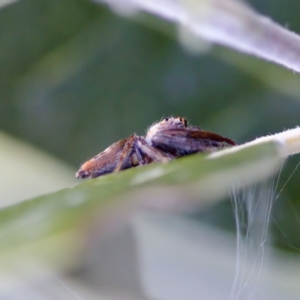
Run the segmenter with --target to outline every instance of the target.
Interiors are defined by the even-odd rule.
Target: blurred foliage
[[[130,20],[116,15],[100,4],[85,0],[25,0],[7,6],[0,11],[0,115],[0,128],[10,134],[26,141],[52,154],[76,168],[84,161],[102,150],[115,141],[134,132],[142,135],[150,124],[163,116],[180,115],[189,119],[193,124],[229,137],[240,143],[268,134],[299,125],[300,105],[299,98],[300,90],[297,86],[299,75],[269,63],[216,46],[198,55],[190,55],[176,41],[176,27],[163,23],[164,30],[156,30],[155,19],[139,15]],[[280,176],[278,191],[283,187],[291,174],[295,170],[274,206],[271,227],[273,240],[280,248],[291,250],[300,248],[300,238],[298,233],[300,201],[299,192],[299,171],[295,167],[300,159],[296,155],[286,163]],[[300,23],[298,13],[294,8],[299,4],[296,0],[268,0],[262,1],[247,1],[258,10],[282,24],[289,24],[293,31],[300,32]],[[232,211],[228,200],[226,209],[212,208],[214,219],[222,218],[227,225],[232,223]]]
[[[42,194],[56,191],[63,188],[75,184],[76,180],[73,176],[74,170],[61,161],[52,156],[41,151],[23,141],[17,140],[0,131],[0,139],[1,143],[0,154],[0,164],[5,172],[1,177],[0,202],[0,207],[7,205]],[[16,181],[18,186],[16,187]]]

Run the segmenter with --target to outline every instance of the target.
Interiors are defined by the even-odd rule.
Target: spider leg
[[[133,155],[134,137],[133,135],[129,137],[124,146],[124,147],[120,153],[119,157],[118,157],[116,165],[113,172],[118,172],[123,169],[125,161],[130,159]],[[135,166],[133,163],[132,166]]]
[[[124,169],[137,166],[137,165],[141,165],[146,164],[152,162],[152,159],[143,153],[140,149],[137,142],[140,137],[134,134],[134,135],[130,136],[128,139],[117,160],[116,167],[114,168],[114,172],[117,172]]]
[[[168,153],[166,153],[158,149],[151,146],[146,142],[145,138],[136,136],[137,147],[142,154],[146,154],[149,157],[154,161],[161,162],[167,162],[174,158],[174,156]]]
[[[140,137],[135,134],[134,135],[134,146],[137,159],[140,165],[146,164],[151,162],[151,158],[150,157],[147,157],[141,150],[141,149],[138,144],[138,139],[144,139]],[[149,159],[149,158],[150,158],[150,162]]]
[[[123,169],[130,167],[134,167],[138,165],[142,165],[150,163],[153,161],[162,162],[168,162],[175,157],[170,154],[165,153],[158,149],[151,147],[146,141],[144,137],[140,137],[135,134],[129,137],[123,149],[120,154],[115,167],[114,172],[117,172]]]

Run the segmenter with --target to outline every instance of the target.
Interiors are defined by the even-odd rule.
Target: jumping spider
[[[186,119],[181,117],[166,118],[150,127],[147,132],[145,137],[134,134],[113,144],[105,150],[83,164],[76,174],[76,178],[94,178],[105,174],[155,162],[166,162],[175,158],[198,152],[209,152],[226,147],[236,145],[234,141],[220,135],[206,131],[194,126],[188,125]]]

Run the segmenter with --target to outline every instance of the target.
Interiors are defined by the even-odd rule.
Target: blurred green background
[[[127,19],[117,15],[101,4],[85,0],[25,0],[4,7],[0,11],[0,127],[4,134],[0,137],[2,170],[0,178],[4,183],[0,188],[3,205],[39,194],[76,184],[74,173],[85,160],[100,152],[112,143],[133,133],[143,135],[147,127],[164,116],[177,115],[184,116],[193,124],[233,139],[239,144],[262,136],[298,126],[300,121],[300,76],[291,71],[214,44],[204,52],[192,55],[178,43],[176,27],[156,18],[143,15],[134,16]],[[296,156],[288,159],[281,174],[277,191],[283,186],[293,171],[295,172],[274,204],[270,226],[273,244],[281,250],[299,252],[300,247],[300,237],[298,233],[300,224],[299,169],[295,169],[300,157]],[[300,21],[298,11],[299,4],[297,0],[247,1],[260,12],[296,32],[300,33]],[[230,200],[229,200],[200,213],[198,217],[211,224],[234,231],[234,220]],[[49,159],[48,167],[43,167],[42,159]],[[27,151],[38,151],[31,157],[26,156]],[[50,184],[42,190],[41,185],[46,182]],[[36,173],[32,175],[30,169],[37,169]]]

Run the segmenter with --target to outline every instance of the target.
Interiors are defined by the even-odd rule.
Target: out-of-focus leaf
[[[20,0],[0,0],[0,8],[1,8],[14,3]]]
[[[295,257],[280,256],[279,253],[275,253],[266,245],[259,244],[252,247],[243,244],[241,240],[237,241],[241,244],[241,256],[237,258],[236,247],[236,237],[226,232],[217,230],[202,223],[198,224],[189,219],[176,216],[156,216],[147,214],[141,215],[134,219],[135,230],[137,238],[141,264],[141,276],[146,295],[151,295],[151,299],[172,299],[176,300],[187,299],[199,299],[199,295],[204,299],[222,300],[227,299],[248,299],[263,300],[270,299],[279,300],[287,298],[291,300],[298,300],[300,291],[299,283],[300,277],[299,271],[300,261]],[[232,289],[234,276],[239,276],[241,284],[236,286],[230,298],[230,293]],[[262,254],[262,261],[260,264],[260,256]]]
[[[200,39],[205,39],[234,49],[238,51],[244,52],[278,64],[299,72],[300,68],[298,63],[300,40],[300,36],[284,27],[272,21],[271,18],[264,16],[254,10],[243,1],[237,0],[226,1],[218,0],[211,0],[193,1],[195,0],[166,1],[162,0],[158,1],[153,0],[151,4],[146,0],[143,1],[139,0],[122,1],[114,0],[99,0],[108,4],[113,10],[123,12],[128,15],[128,11],[136,11],[141,10],[177,24],[181,27],[181,41],[191,50],[196,52],[199,47],[201,52],[204,43],[198,44],[193,40]],[[132,9],[128,9],[131,5]]]
[[[46,154],[25,142],[16,139],[0,131],[0,163],[2,171],[0,175],[0,206],[8,205],[18,201],[37,196],[43,194],[56,191],[71,185],[73,183],[75,183],[74,176],[74,170],[66,164],[51,156]]]

